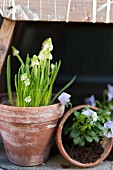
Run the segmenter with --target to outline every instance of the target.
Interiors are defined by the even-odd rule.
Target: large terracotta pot
[[[64,110],[64,106],[59,103],[53,105],[37,107],[17,107],[0,104],[0,128],[1,134],[6,152],[7,155],[10,161],[15,164],[25,166],[31,166],[41,164],[47,160],[51,149],[54,135],[56,127],[58,123],[59,118],[63,116]]]
[[[66,160],[74,165],[85,168],[86,167],[90,167],[95,166],[102,162],[109,154],[112,148],[113,140],[113,139],[109,139],[105,142],[103,144],[104,151],[100,158],[95,162],[93,163],[86,163],[88,164],[81,163],[71,158],[67,152],[66,151],[63,145],[62,136],[62,131],[64,124],[73,111],[76,110],[82,109],[87,105],[82,105],[72,108],[72,112],[70,112],[70,110],[66,112],[66,113],[62,119],[61,120],[57,129],[56,138],[56,142],[59,150],[62,155]],[[98,110],[98,108],[91,106],[88,107],[95,110]]]

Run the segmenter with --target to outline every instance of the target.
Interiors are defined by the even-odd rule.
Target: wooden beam
[[[39,17],[40,20],[45,21],[60,21],[87,22],[104,22],[108,23],[109,22],[113,23],[113,1],[107,0],[28,0],[30,1],[24,0],[17,0],[15,1],[16,5],[21,5],[24,11],[24,9],[28,9],[28,8],[35,13],[37,13]],[[17,19],[20,19],[21,15],[17,15]],[[29,1],[29,5],[28,3]]]
[[[7,53],[10,46],[11,41],[13,34],[14,29],[15,27],[15,23],[17,22],[9,20],[4,18],[1,29],[0,30],[0,73],[1,73],[4,62],[6,58]]]

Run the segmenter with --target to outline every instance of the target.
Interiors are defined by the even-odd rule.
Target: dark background
[[[95,23],[97,24],[89,23],[76,23],[72,22],[68,23],[62,22],[58,22],[24,21],[17,21],[16,26],[11,43],[15,47],[20,50],[21,55],[24,60],[28,52],[30,55],[37,54],[41,48],[41,44],[45,38],[50,37],[52,38],[54,47],[53,53],[54,61],[62,60],[61,68],[54,87],[54,91],[56,92],[68,82],[74,75],[78,75],[76,81],[70,88],[66,90],[68,93],[72,94],[72,101],[74,104],[83,103],[85,97],[89,96],[93,93],[97,98],[101,99],[103,90],[106,88],[108,83],[113,84],[113,24],[105,24]],[[14,75],[17,71],[19,66],[19,62],[16,58],[12,57],[12,88],[14,91]],[[6,63],[3,68],[1,76],[5,75],[4,73],[6,69]],[[11,48],[9,48],[8,54],[11,54]],[[2,17],[1,22],[2,24]]]

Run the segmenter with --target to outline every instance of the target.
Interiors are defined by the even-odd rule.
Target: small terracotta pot
[[[62,155],[66,160],[74,165],[85,168],[86,167],[90,167],[95,166],[102,162],[109,154],[112,148],[113,140],[113,139],[109,139],[105,142],[103,144],[104,152],[101,156],[97,161],[93,163],[89,163],[85,164],[79,162],[71,158],[67,152],[66,151],[63,145],[62,138],[62,130],[65,122],[74,110],[84,109],[83,108],[87,105],[82,105],[72,108],[72,112],[70,112],[70,110],[66,112],[59,125],[57,129],[56,138],[56,142],[59,150]],[[88,107],[95,110],[98,110],[98,108],[91,106]]]
[[[25,166],[30,166],[37,165],[41,164],[47,160],[52,146],[54,135],[59,118],[63,116],[64,110],[64,106],[59,103],[53,105],[37,107],[17,107],[0,104],[0,128],[1,134],[6,152],[7,155],[10,161],[15,164]]]

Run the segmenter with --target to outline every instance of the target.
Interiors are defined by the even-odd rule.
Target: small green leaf
[[[97,136],[95,136],[94,139],[96,142],[99,142],[99,137]]]
[[[105,123],[105,120],[102,116],[101,119],[102,123]]]
[[[74,111],[74,115],[78,118],[80,117],[80,113],[78,111]]]
[[[75,129],[74,128],[71,132],[71,137],[74,138],[78,137],[80,135],[80,131],[79,131]]]
[[[93,138],[89,136],[86,135],[84,136],[88,143],[89,141],[91,143],[93,140]]]
[[[102,125],[98,123],[97,126],[100,130],[103,130],[103,126]]]
[[[97,135],[96,134],[94,131],[92,131],[90,132],[93,138]]]
[[[73,140],[74,144],[77,145],[78,145],[81,139],[79,136]]]
[[[85,132],[85,131],[88,127],[88,125],[83,125],[85,126],[81,127],[81,131],[84,132]]]
[[[85,140],[81,138],[80,143],[79,141],[79,146],[84,146],[85,144]]]

